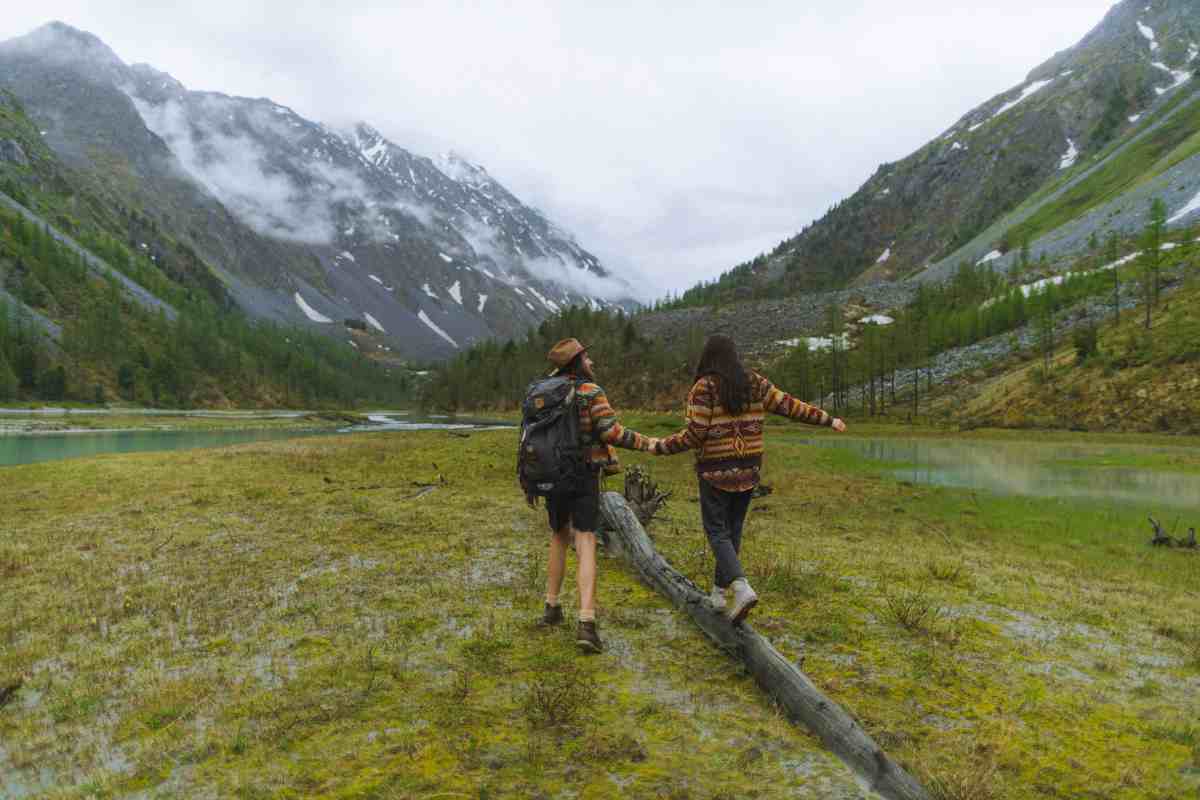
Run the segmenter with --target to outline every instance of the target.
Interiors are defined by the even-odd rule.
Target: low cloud
[[[532,277],[545,282],[558,285],[569,291],[578,292],[602,299],[613,301],[632,299],[638,299],[633,288],[622,280],[613,276],[604,277],[587,270],[577,263],[570,266],[557,258],[526,259],[523,264]],[[562,254],[562,258],[571,261],[575,260],[567,254]],[[641,297],[642,302],[649,298]]]
[[[303,171],[291,172],[273,164],[259,137],[274,136],[294,143],[297,134],[282,123],[270,119],[266,113],[253,112],[239,116],[257,135],[244,134],[232,125],[219,124],[217,120],[232,121],[241,108],[229,98],[207,97],[198,102],[194,113],[177,99],[155,104],[130,96],[148,128],[165,141],[188,176],[197,181],[252,229],[264,235],[295,242],[318,245],[331,245],[337,234],[335,207],[340,203],[361,204],[367,194],[362,182],[353,172],[314,160],[303,165]]]

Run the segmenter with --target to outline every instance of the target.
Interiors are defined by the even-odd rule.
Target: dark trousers
[[[727,492],[716,488],[702,478],[698,480],[703,525],[711,548],[716,560],[715,585],[726,589],[734,580],[745,577],[739,558],[744,521],[751,499],[752,491],[738,492]]]

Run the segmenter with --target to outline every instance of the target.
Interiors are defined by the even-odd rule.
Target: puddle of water
[[[1121,505],[1153,508],[1200,509],[1200,475],[1177,472],[1124,468],[1065,465],[1065,461],[1139,453],[1145,450],[1107,445],[1099,446],[998,442],[977,442],[918,440],[821,439],[807,441],[814,446],[843,448],[874,461],[905,465],[891,471],[895,477],[920,484],[979,489],[1006,495],[1100,500]]]

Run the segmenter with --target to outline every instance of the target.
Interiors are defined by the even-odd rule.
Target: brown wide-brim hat
[[[554,365],[556,371],[568,366],[576,356],[588,349],[575,338],[569,338],[560,341],[552,347],[547,356],[550,363]]]

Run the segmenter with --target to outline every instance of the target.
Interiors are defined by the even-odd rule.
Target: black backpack
[[[585,456],[585,447],[581,445],[579,414],[577,403],[577,381],[570,377],[555,376],[536,381],[529,385],[522,407],[523,415],[517,461],[517,472],[522,487],[527,495],[546,497],[577,492],[585,486],[589,471]]]

